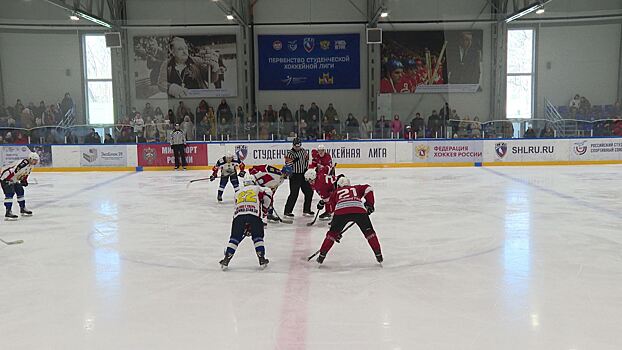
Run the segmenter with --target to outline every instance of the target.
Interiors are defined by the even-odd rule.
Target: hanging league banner
[[[328,34],[326,35],[258,35],[259,90],[313,90],[336,89],[360,89],[360,39],[359,34]]]

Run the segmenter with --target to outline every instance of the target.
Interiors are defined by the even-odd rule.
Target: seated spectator
[[[16,137],[13,141],[14,144],[27,144],[29,143],[28,139],[21,131],[17,131],[16,133]]]
[[[371,138],[372,138],[373,126],[371,122],[369,120],[367,116],[363,117],[363,118],[359,128],[360,137],[364,139]],[[328,114],[328,109],[327,112]]]
[[[359,125],[359,124],[358,120],[354,117],[352,113],[349,113],[347,118],[345,122],[346,132],[347,133],[348,133],[350,138],[354,138],[358,137]]]
[[[246,119],[245,123],[244,124],[244,136],[246,137],[250,137],[250,139],[252,139],[256,138],[257,134],[256,124],[255,121],[251,115],[249,115]]]
[[[472,127],[472,137],[475,138],[481,138],[481,129],[482,127],[478,116],[475,116],[473,120],[473,123],[471,123]]]
[[[5,144],[6,142],[4,139],[4,138],[0,133],[0,144]]]
[[[94,128],[91,128],[89,133],[85,136],[84,140],[84,144],[92,144],[101,143],[101,141],[100,139],[98,143],[98,136]]]
[[[471,134],[472,126],[469,116],[465,116],[459,124],[457,133],[454,132],[454,137],[465,138],[469,138]]]
[[[105,135],[104,144],[114,144],[115,142],[110,133],[106,133]]]
[[[153,108],[149,102],[147,102],[144,107],[142,115],[146,118],[150,118],[154,116],[155,112]]]
[[[576,94],[572,100],[570,101],[569,106],[570,112],[574,114],[578,112],[580,105],[581,99],[579,94]]]
[[[172,109],[169,109],[167,113],[167,118],[169,122],[170,125],[174,125],[176,122],[176,117]]]
[[[329,103],[329,104],[324,113],[324,116],[326,116],[328,120],[338,120],[338,114],[334,107],[332,103]]]
[[[541,130],[539,138],[551,138],[555,137],[555,134],[553,129],[549,124],[545,124],[547,125]]]
[[[189,115],[184,116],[184,120],[181,125],[180,128],[184,133],[187,141],[188,140],[189,141],[194,140],[194,136],[195,132],[194,126]]]
[[[313,116],[317,117],[314,119],[320,121],[323,116],[322,110],[317,106],[315,102],[312,102],[310,107],[307,112],[309,117],[310,118],[312,119]]]
[[[301,120],[307,120],[308,116],[307,112],[305,109],[303,104],[302,103],[299,107],[299,110],[297,110],[295,115],[295,119],[297,123],[300,123]]]
[[[412,126],[408,124],[407,124],[404,129],[403,132],[403,138],[406,139],[414,139],[414,134],[412,130]]]
[[[620,117],[616,117],[611,126],[612,130],[611,134],[617,136],[622,136],[622,121]]]
[[[158,135],[157,126],[153,118],[154,117],[147,117],[147,121],[145,125],[144,136],[146,140],[146,142],[156,142],[156,136]]]
[[[207,115],[204,115],[202,119],[199,122],[199,123],[196,128],[197,132],[197,140],[209,140],[209,139],[211,128]]]
[[[179,104],[177,108],[176,115],[175,113],[176,121],[171,124],[180,123],[185,119],[185,116],[193,117],[193,115],[190,110],[184,103],[183,101],[179,101]]]
[[[245,113],[242,107],[243,106],[238,106],[237,110],[236,111],[236,120],[235,124],[236,126],[236,131],[239,133],[240,130],[245,121]]]
[[[411,131],[418,137],[424,137],[425,135],[424,131],[425,129],[425,122],[420,113],[418,111],[410,124],[411,126]]]
[[[524,138],[528,139],[532,139],[536,138],[536,132],[533,128],[532,126],[528,126],[528,129],[525,131]]]
[[[592,109],[591,104],[588,99],[584,97],[580,97],[579,109],[579,113],[583,114],[584,115],[588,115]]]
[[[21,114],[21,113],[25,108],[20,99],[17,99],[14,108],[15,113]]]
[[[307,130],[308,126],[306,121],[305,119],[301,119],[299,125],[299,132],[300,134],[298,136],[303,139],[306,139],[307,137]]]
[[[442,123],[438,114],[436,110],[433,110],[431,115],[428,118],[427,127],[428,125],[428,137],[438,138],[439,137],[443,137],[441,130],[442,124]]]
[[[134,135],[139,136],[144,136],[145,121],[140,113],[136,113],[135,117],[131,122],[131,124],[133,128]]]
[[[400,138],[400,134],[401,136],[403,132],[403,125],[398,114],[395,114],[393,120],[392,120],[390,125],[392,134],[393,134],[395,138]]]
[[[26,108],[22,110],[21,117],[21,121],[20,126],[23,128],[29,129],[34,127],[35,125],[35,119],[31,109],[27,108]]]
[[[208,107],[207,118],[209,125],[210,123],[209,134],[207,134],[212,136],[210,137],[215,137],[217,133],[216,126],[216,121],[217,121],[215,113],[213,107],[209,106],[211,107]]]
[[[287,135],[294,131],[295,126],[294,125],[294,121],[293,116],[291,111],[288,107],[286,103],[283,103],[281,108],[278,113],[279,120],[283,125],[282,130],[283,128],[283,133]]]
[[[319,121],[317,118],[316,114],[309,114],[309,119],[307,123],[306,131],[306,135],[308,139],[313,140],[318,139],[319,133]]]
[[[40,119],[45,112],[46,110],[45,102],[41,100],[39,106],[34,108],[33,110],[35,117],[40,117]]]
[[[14,142],[13,137],[11,132],[7,132],[5,136],[5,143],[8,144],[13,144]]]
[[[505,138],[513,138],[514,132],[514,128],[512,122],[508,121],[502,123],[502,137]]]

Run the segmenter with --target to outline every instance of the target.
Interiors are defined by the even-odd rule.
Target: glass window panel
[[[105,44],[105,37],[102,35],[87,35],[84,37],[85,53],[85,58],[87,75],[87,79],[112,79],[111,62],[111,57],[110,48],[107,48]]]
[[[88,110],[89,124],[114,124],[113,103],[113,95],[112,82],[110,81],[103,82],[95,81],[90,81],[87,86]]]
[[[533,35],[534,31],[530,29],[526,30],[508,30],[507,53],[507,74],[518,74],[522,73],[531,75],[533,66]]]
[[[506,105],[506,112],[507,118],[532,118],[532,77],[529,75],[525,76],[507,76]]]

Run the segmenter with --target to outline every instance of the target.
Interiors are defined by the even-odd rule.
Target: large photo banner
[[[456,31],[384,31],[381,55],[382,60],[380,93],[401,93],[474,92],[478,91],[480,86],[483,30],[458,30]]]
[[[258,35],[259,90],[313,90],[336,89],[360,89],[360,34],[327,34],[325,35]]]
[[[237,57],[236,34],[228,35],[213,35],[135,36],[133,40],[134,51],[135,81],[135,91],[137,99],[162,98],[191,98],[214,97],[229,97],[237,95]]]
[[[36,152],[40,158],[40,162],[37,167],[52,167],[52,151],[50,145],[25,145],[21,146],[0,146],[0,166],[4,166],[12,163],[18,160],[21,160],[28,157],[31,152]]]
[[[169,144],[137,144],[138,161],[138,165],[143,167],[156,166],[174,166],[174,156],[172,148]],[[185,146],[186,161],[189,166],[208,166],[208,145],[204,143],[190,143]]]

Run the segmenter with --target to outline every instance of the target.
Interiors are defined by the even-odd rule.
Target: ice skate
[[[21,208],[20,211],[21,215],[24,216],[32,216],[33,212],[25,208]]]
[[[324,253],[320,253],[316,260],[318,264],[322,264],[326,256]]]
[[[257,253],[259,263],[260,267],[260,268],[264,269],[267,265],[269,263],[269,259],[265,258],[263,253]]]
[[[331,218],[332,218],[330,213],[326,212],[325,212],[319,216],[319,219],[322,220],[331,220]]]
[[[377,253],[375,254],[377,262],[381,264],[382,264],[383,260],[383,257],[381,253]]]
[[[11,210],[6,210],[5,217],[5,221],[14,221],[18,219],[18,216],[12,213]]]
[[[304,212],[303,215],[309,217],[313,217],[315,214],[315,212],[311,211],[307,211],[309,212]]]
[[[233,254],[226,254],[225,257],[218,263],[221,265],[221,269],[223,270],[227,270],[228,269],[228,265],[233,256]]]

